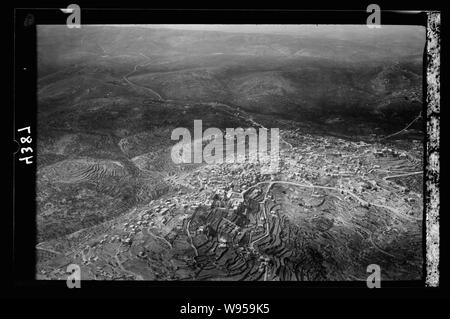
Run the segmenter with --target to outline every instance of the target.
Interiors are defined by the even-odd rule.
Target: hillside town
[[[319,254],[328,254],[335,259],[341,258],[336,246],[344,237],[359,236],[363,238],[360,249],[378,252],[378,263],[387,258],[391,264],[394,255],[389,249],[376,244],[376,237],[381,230],[383,234],[406,231],[405,222],[409,230],[419,234],[422,216],[421,159],[419,150],[388,147],[378,143],[354,142],[334,137],[306,135],[297,131],[282,131],[286,144],[280,151],[280,171],[267,175],[259,163],[227,163],[198,166],[194,169],[183,170],[178,174],[169,174],[166,179],[172,191],[135,209],[113,221],[97,226],[85,233],[81,230],[68,238],[72,249],[67,248],[62,263],[77,262],[87,269],[86,276],[98,279],[133,279],[204,280],[216,279],[229,280],[319,280],[328,278],[327,271],[314,268],[314,257],[301,277],[292,261],[298,258],[312,258],[310,251],[302,251],[300,239],[294,234],[300,230],[295,224],[309,222],[311,229],[301,238],[302,243],[316,237],[315,244],[324,242]],[[43,278],[65,275],[62,268],[48,265],[39,271]],[[334,270],[336,280],[347,280],[355,276],[347,269]],[[366,261],[363,257],[354,257],[350,270],[359,259]],[[46,247],[38,247],[42,254]],[[397,182],[409,178],[407,183]],[[418,141],[412,145],[421,146]],[[395,278],[394,269],[391,275]]]

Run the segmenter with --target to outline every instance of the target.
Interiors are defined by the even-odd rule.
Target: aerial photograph
[[[423,59],[426,39],[425,28],[420,26],[388,26],[370,28],[366,25],[83,25],[79,28],[69,28],[65,25],[37,25],[37,84],[36,273],[37,280],[66,280],[68,265],[80,266],[82,280],[205,281],[275,281],[330,282],[367,281],[369,265],[380,267],[382,281],[410,281],[423,279],[423,168],[424,148]]]

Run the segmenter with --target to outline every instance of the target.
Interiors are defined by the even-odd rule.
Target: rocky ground
[[[368,264],[379,264],[383,280],[412,280],[422,278],[423,154],[421,121],[424,30],[415,28],[400,30],[384,28],[372,39],[364,33],[355,33],[346,39],[314,37],[309,30],[296,35],[242,34],[128,27],[86,26],[79,32],[56,26],[40,26],[38,32],[38,70],[37,213],[37,279],[67,279],[66,267],[73,263],[80,265],[83,279],[112,280],[248,280],[317,281],[366,280]],[[201,164],[175,164],[171,158],[171,132],[179,126],[192,130],[194,120],[203,120],[203,128],[280,128],[280,170],[268,173],[266,163],[256,162]]]
[[[76,225],[78,230],[69,229],[66,234],[42,241],[37,246],[39,259],[37,271],[38,278],[63,279],[68,263],[81,264],[83,279],[203,280],[365,280],[367,265],[380,264],[384,280],[409,280],[422,278],[422,145],[420,141],[384,141],[377,139],[356,141],[320,134],[310,134],[283,122],[280,168],[277,173],[267,174],[260,163],[177,165],[170,174],[157,176],[144,169],[151,155],[142,159],[144,166],[136,166],[139,175],[134,175],[121,161],[84,159],[59,161],[41,168],[39,185],[50,185],[58,191],[44,187],[38,196],[41,209],[38,222],[61,218],[62,206],[70,209],[62,220],[67,227]],[[97,203],[99,212],[105,214],[104,220],[98,218],[102,214],[87,214],[80,222],[74,216],[74,224],[70,224],[70,212],[80,212],[80,205],[91,205],[93,200]],[[162,187],[151,196],[136,196],[152,188],[158,178]],[[261,126],[257,116],[236,112],[237,116]],[[126,199],[128,182],[139,188]],[[45,228],[43,238],[49,234],[49,228]]]

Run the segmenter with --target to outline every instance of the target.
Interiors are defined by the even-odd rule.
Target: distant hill
[[[138,86],[150,88],[164,98],[191,101],[217,101],[236,105],[254,112],[292,117],[322,118],[326,120],[331,117],[350,115],[397,122],[405,122],[415,117],[422,107],[422,60],[425,38],[424,29],[419,27],[385,27],[375,30],[360,27],[350,28],[336,26],[336,32],[331,32],[333,26],[318,28],[310,26],[293,33],[276,34],[272,33],[245,33],[136,27],[84,26],[80,31],[59,26],[40,26],[38,34],[39,78],[39,92],[42,104],[66,104],[87,99],[106,97],[107,91],[111,95],[134,94],[124,87],[124,76]]]

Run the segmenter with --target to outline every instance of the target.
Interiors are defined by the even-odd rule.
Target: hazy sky
[[[234,32],[257,33],[293,33],[308,30],[314,31],[319,30],[333,32],[344,32],[373,30],[375,29],[370,29],[365,25],[276,25],[258,24],[234,25],[230,24],[226,25],[214,24],[157,24],[153,25],[148,25],[148,27],[155,28],[165,28],[189,30],[196,30],[219,31]],[[424,28],[417,26],[402,26],[384,25],[379,29],[387,29],[391,31],[398,31],[416,29]]]

